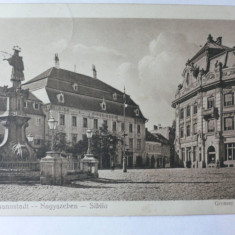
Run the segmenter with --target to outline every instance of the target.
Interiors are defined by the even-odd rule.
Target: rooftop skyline
[[[0,39],[0,51],[11,53],[14,45],[19,45],[22,49],[21,55],[24,61],[25,71],[25,81],[29,80],[51,67],[55,65],[54,60],[55,53],[58,53],[61,68],[87,75],[92,77],[92,63],[96,66],[97,78],[122,91],[125,85],[127,94],[139,105],[145,117],[149,119],[147,126],[152,129],[153,124],[171,125],[174,118],[174,109],[170,107],[178,85],[182,80],[182,74],[186,61],[194,56],[197,51],[204,45],[209,33],[215,38],[223,36],[222,44],[231,47],[235,46],[235,36],[233,30],[235,25],[234,21],[186,20],[132,19],[0,19],[0,29],[3,35]],[[0,86],[10,85],[11,67],[5,62],[0,59]]]

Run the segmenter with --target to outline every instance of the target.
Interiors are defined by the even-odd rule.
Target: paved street
[[[215,169],[168,169],[128,170],[127,174],[119,170],[112,171],[110,170],[99,170],[100,178],[95,180],[83,181],[76,182],[73,186],[43,186],[38,184],[34,185],[20,184],[0,184],[0,201],[41,201],[60,200],[64,201],[81,200],[152,200],[190,200],[213,199],[230,199],[235,198],[235,168],[229,168]]]

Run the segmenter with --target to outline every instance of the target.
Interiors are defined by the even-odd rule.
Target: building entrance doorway
[[[152,154],[151,161],[151,168],[155,168],[155,159],[153,155]]]
[[[210,146],[208,149],[208,164],[213,163],[217,162],[216,161],[216,154],[214,146]]]

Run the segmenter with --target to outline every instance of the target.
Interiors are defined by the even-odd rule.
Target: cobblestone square
[[[97,201],[108,201],[112,200],[116,201],[147,200],[199,200],[222,199],[235,199],[235,172],[234,168],[225,168],[217,169],[213,168],[209,169],[136,169],[134,170],[130,169],[125,173],[118,169],[113,171],[109,170],[99,170],[99,179],[94,179],[74,182],[71,186],[45,186],[38,184],[0,184],[0,200],[3,201],[80,201],[88,200]]]

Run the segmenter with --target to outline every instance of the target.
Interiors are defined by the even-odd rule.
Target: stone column
[[[65,178],[67,171],[66,165],[62,163],[66,160],[61,157],[59,152],[51,151],[49,152],[47,152],[47,156],[41,159],[40,164],[40,183],[43,185],[61,185],[65,183]]]

